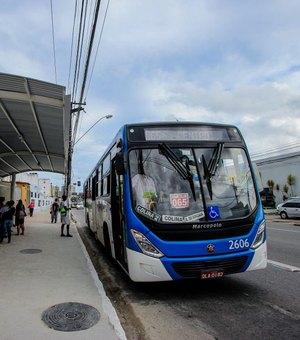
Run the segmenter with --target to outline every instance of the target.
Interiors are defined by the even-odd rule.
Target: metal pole
[[[12,200],[15,200],[15,192],[16,178],[16,174],[12,174],[11,179],[10,195],[10,199]]]

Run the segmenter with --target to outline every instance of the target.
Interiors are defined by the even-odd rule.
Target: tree
[[[280,190],[280,186],[281,185],[277,184],[276,183],[275,188],[278,192]]]
[[[287,177],[287,183],[291,188],[291,192],[293,197],[293,185],[295,185],[296,179],[294,178],[296,177],[291,174],[290,173]]]
[[[268,187],[273,190],[274,188],[274,181],[269,179],[267,182]]]
[[[286,184],[283,186],[283,193],[282,191],[283,195],[283,201],[285,201],[288,197],[289,186]]]

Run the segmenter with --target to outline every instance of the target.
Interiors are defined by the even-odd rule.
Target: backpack
[[[15,208],[12,207],[10,208],[4,212],[3,213],[1,217],[2,221],[8,220],[12,220],[13,219],[14,211],[15,213]]]
[[[57,212],[59,208],[59,206],[55,201],[52,205],[52,210],[53,212]]]
[[[22,209],[21,209],[18,214],[18,217],[21,219],[23,219],[26,215],[25,211]]]
[[[64,205],[63,204],[62,202],[61,204],[60,211],[61,215],[66,215],[66,210]]]
[[[10,208],[5,208],[4,207],[5,211],[2,211],[2,215],[1,216],[0,214],[1,218],[0,220],[2,221],[6,221],[4,220],[8,219],[9,216],[8,212],[9,214]]]

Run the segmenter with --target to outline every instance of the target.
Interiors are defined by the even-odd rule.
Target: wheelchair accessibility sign
[[[207,212],[209,220],[221,219],[219,218],[221,217],[220,214],[219,207],[217,206],[211,206],[207,207]]]

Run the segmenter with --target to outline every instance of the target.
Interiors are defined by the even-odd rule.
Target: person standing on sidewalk
[[[21,235],[24,235],[25,225],[24,227],[25,215],[26,217],[25,207],[22,202],[22,200],[19,200],[17,205],[16,208],[16,218],[15,223],[17,227],[17,235],[19,235],[20,234],[20,230],[21,228]]]
[[[57,218],[59,210],[60,207],[58,202],[58,198],[55,198],[55,200],[51,206],[51,223],[57,223]]]
[[[70,209],[68,200],[66,195],[63,195],[62,197],[62,201],[60,204],[61,222],[62,223],[61,228],[61,237],[67,236],[68,237],[72,237],[72,236],[69,231],[70,227]],[[64,227],[66,224],[67,231],[67,235],[64,234]]]
[[[28,207],[30,212],[30,217],[32,217],[33,216],[34,206],[35,208],[34,201],[31,201],[31,202]]]
[[[2,220],[1,215],[2,217],[2,209],[4,208],[5,204],[4,205],[5,199],[6,198],[1,196],[0,199],[0,243],[2,239],[3,241],[4,233],[4,232]]]
[[[11,241],[11,229],[13,225],[13,217],[15,213],[16,209],[13,206],[15,202],[12,200],[10,201],[8,201],[7,204],[8,209],[2,214],[2,218],[3,226],[7,233],[8,243],[12,242]],[[1,240],[0,240],[1,243],[3,241]]]

